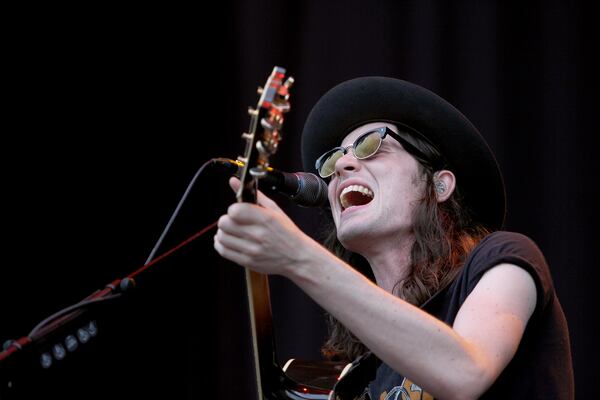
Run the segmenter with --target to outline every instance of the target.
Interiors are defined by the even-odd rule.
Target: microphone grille
[[[298,175],[299,187],[298,193],[294,196],[292,198],[298,205],[308,207],[322,207],[328,204],[327,184],[322,179],[311,173],[298,172],[294,174]]]

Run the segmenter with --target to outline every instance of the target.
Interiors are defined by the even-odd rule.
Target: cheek
[[[337,205],[335,199],[336,185],[331,182],[328,185],[328,198],[332,209]]]
[[[403,219],[409,217],[412,213],[416,205],[420,200],[422,196],[422,187],[416,182],[409,177],[399,179],[396,179],[392,182],[389,181],[385,182],[380,193],[382,197],[380,203],[387,214],[397,217],[402,216]]]
[[[332,215],[336,227],[338,226],[339,214],[338,203],[335,198],[335,194],[336,190],[335,184],[334,184],[330,182],[328,186],[328,197]]]
[[[329,183],[327,186],[327,197],[329,197],[329,202],[331,203],[335,194],[335,186],[333,183],[329,182]]]

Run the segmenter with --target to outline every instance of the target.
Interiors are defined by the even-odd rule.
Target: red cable
[[[180,243],[154,259],[136,271],[127,276],[127,278],[132,279],[139,274],[151,266],[165,258],[182,247],[188,244],[204,234],[208,231],[213,228],[217,225],[218,221],[215,222],[207,226],[200,231],[189,237]]]

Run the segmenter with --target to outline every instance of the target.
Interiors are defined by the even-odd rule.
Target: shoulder
[[[484,274],[494,267],[505,264],[510,264],[525,270],[533,278],[538,296],[538,305],[545,304],[549,299],[550,294],[553,290],[553,283],[547,263],[543,254],[538,245],[529,237],[520,233],[505,231],[497,231],[488,235],[478,244],[465,261],[463,273],[467,281],[467,285],[471,290],[476,285]]]
[[[508,258],[511,257],[518,261],[522,259],[527,262],[540,263],[546,264],[543,254],[537,244],[529,237],[520,233],[507,231],[496,231],[485,237],[478,245],[473,252],[473,256],[500,257]]]

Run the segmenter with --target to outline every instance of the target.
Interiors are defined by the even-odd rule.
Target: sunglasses
[[[346,147],[336,147],[328,151],[318,158],[315,165],[317,172],[322,178],[326,178],[334,174],[335,170],[335,165],[338,160],[347,153],[349,148],[352,148],[352,152],[355,157],[360,160],[366,159],[376,154],[380,147],[384,138],[388,135],[398,141],[408,153],[424,161],[429,158],[421,151],[397,133],[386,127],[383,127],[367,132],[361,135],[350,145]]]

